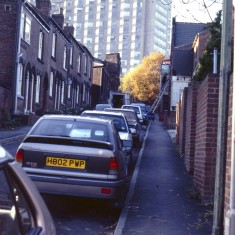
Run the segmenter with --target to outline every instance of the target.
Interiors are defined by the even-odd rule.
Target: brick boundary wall
[[[186,126],[186,122],[187,100],[188,88],[186,87],[183,92],[181,99],[180,119],[179,130],[179,152],[181,156],[184,156],[185,152],[185,144]]]
[[[232,134],[232,113],[233,87],[233,74],[230,79],[229,101],[228,121],[227,144],[227,149],[226,164],[225,183],[225,188],[224,207],[224,214],[226,215],[229,208],[230,200],[230,196],[231,178],[231,152]]]
[[[186,101],[187,103],[186,113],[185,124],[185,164],[187,171],[191,174],[195,173],[194,172],[194,161],[195,147],[196,127],[197,104],[197,84],[195,83],[188,87],[188,92]]]
[[[180,99],[177,103],[176,108],[176,138],[175,142],[176,146],[180,147],[179,146],[180,130],[181,111],[182,107],[181,106],[181,101]]]
[[[214,192],[215,170],[216,161],[217,143],[218,108],[219,88],[219,78],[217,75],[209,74],[198,88],[197,103],[196,130],[195,152],[194,173],[194,182],[201,196],[202,201],[209,203],[209,202],[213,203]]]

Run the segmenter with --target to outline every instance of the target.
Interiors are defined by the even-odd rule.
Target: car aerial
[[[82,116],[86,116],[100,118],[113,120],[114,123],[120,136],[120,138],[123,144],[123,149],[125,153],[127,160],[129,168],[133,167],[132,166],[132,151],[133,141],[131,132],[129,129],[127,121],[125,117],[122,113],[108,112],[104,111],[86,110],[80,115]]]
[[[134,110],[137,115],[138,118],[141,125],[144,125],[143,120],[143,115],[140,107],[136,105],[124,105],[120,108],[125,109],[129,109]]]
[[[105,109],[106,108],[112,108],[112,105],[108,104],[97,104],[95,108],[95,110],[99,110],[100,111]]]
[[[128,180],[128,169],[126,157],[122,149],[123,146],[116,128],[111,120],[97,119],[78,116],[60,115],[44,115],[36,122],[18,148],[16,155],[16,159],[31,178],[38,188],[40,192],[51,194],[71,195],[90,198],[96,198],[107,199],[117,207],[122,207],[124,203]]]
[[[0,180],[1,184],[0,189],[0,234],[35,234],[39,235],[46,234],[56,234],[56,231],[54,223],[45,203],[37,189],[26,173],[24,172],[22,168],[8,152],[0,145]]]
[[[105,111],[112,112],[120,112],[124,114],[127,120],[129,128],[132,134],[133,139],[133,143],[135,147],[138,143],[140,138],[141,126],[139,122],[139,120],[134,110],[130,109],[112,108],[106,108]]]

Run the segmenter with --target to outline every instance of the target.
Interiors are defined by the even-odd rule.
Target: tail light
[[[109,166],[110,170],[117,170],[118,168],[118,163],[116,158],[114,157],[110,159]]]
[[[16,154],[16,161],[18,162],[22,162],[23,161],[24,153],[23,149],[19,149]]]

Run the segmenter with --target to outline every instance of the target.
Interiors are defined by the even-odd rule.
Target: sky
[[[172,16],[175,17],[177,22],[186,22],[205,23],[210,22],[214,20],[218,11],[222,9],[222,4],[223,0],[170,0],[172,3]]]

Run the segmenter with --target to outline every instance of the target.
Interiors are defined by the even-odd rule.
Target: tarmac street
[[[213,210],[212,205],[203,205],[200,200],[198,194],[193,185],[193,177],[188,174],[185,167],[183,158],[177,153],[174,143],[174,139],[175,135],[174,131],[167,131],[162,122],[154,121],[148,127],[144,140],[143,145],[138,157],[135,169],[132,176],[129,189],[126,200],[124,209],[122,211],[113,235],[136,235],[140,234],[149,235],[210,235],[212,230]],[[25,126],[14,130],[0,131],[0,144],[10,143],[13,141],[18,141],[24,137],[26,133],[30,130],[31,126]]]
[[[193,179],[186,170],[184,163],[184,159],[176,152],[172,137],[164,127],[162,122],[156,121],[151,123],[146,135],[146,139],[139,157],[131,182],[130,189],[127,196],[125,208],[123,209],[119,220],[115,230],[115,235],[135,235],[139,234],[152,235],[192,235],[190,234],[206,235],[211,234],[212,226],[213,210],[211,205],[202,205],[197,193],[193,185]]]

